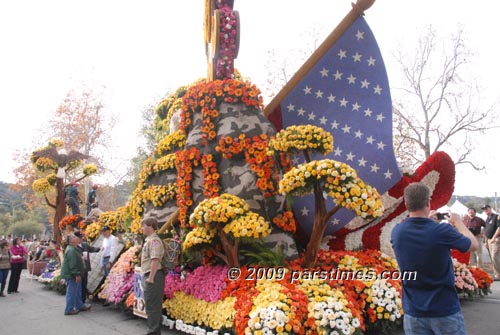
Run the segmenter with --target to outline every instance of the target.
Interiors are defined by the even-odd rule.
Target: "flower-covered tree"
[[[66,214],[66,206],[64,189],[66,174],[71,171],[75,176],[80,175],[74,182],[78,182],[98,171],[94,164],[87,164],[82,166],[83,159],[89,158],[88,156],[75,151],[67,152],[64,148],[64,143],[60,140],[49,140],[48,146],[37,150],[32,153],[31,160],[34,167],[42,176],[33,182],[32,187],[35,192],[43,194],[47,205],[55,210],[53,225],[53,239],[60,241],[61,237],[61,233],[58,223]],[[55,188],[55,197],[48,195],[48,193]]]
[[[327,154],[333,150],[333,136],[322,128],[310,125],[301,125],[299,126],[291,126],[279,132],[269,143],[269,154],[273,155],[275,151],[291,154],[303,153],[305,157],[305,163],[293,168],[285,173],[279,184],[281,194],[296,196],[301,196],[312,193],[314,194],[315,204],[314,217],[312,231],[305,253],[303,267],[309,267],[314,264],[319,247],[329,219],[342,207],[355,211],[357,215],[367,219],[374,218],[382,215],[383,208],[379,193],[375,189],[358,178],[356,171],[347,164],[329,159],[311,161],[311,151]],[[332,198],[336,206],[327,211],[326,202],[324,194]]]
[[[261,216],[251,211],[247,203],[239,197],[225,193],[220,196],[204,200],[195,209],[190,218],[189,223],[194,229],[188,233],[183,243],[183,249],[186,250],[196,245],[205,244],[212,245],[216,236],[219,238],[224,254],[212,248],[212,252],[219,257],[224,260],[229,267],[239,267],[239,246],[242,239],[256,239],[267,236],[271,231],[270,224]]]

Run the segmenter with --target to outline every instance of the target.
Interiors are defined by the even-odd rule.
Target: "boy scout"
[[[162,268],[162,260],[165,253],[163,243],[155,232],[157,228],[158,223],[155,218],[147,218],[142,221],[142,229],[143,233],[146,237],[142,252],[141,263],[141,270],[145,280],[144,294],[145,300],[145,308],[147,317],[148,335],[156,335],[161,334],[162,311],[162,307],[164,292],[164,286],[165,274]]]

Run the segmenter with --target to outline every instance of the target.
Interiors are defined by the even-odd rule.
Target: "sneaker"
[[[85,303],[80,309],[79,307],[79,311],[86,311],[90,310],[91,306],[91,304],[89,304]]]
[[[71,312],[65,312],[64,315],[77,315],[79,312],[79,310],[74,309],[74,310],[69,311]]]

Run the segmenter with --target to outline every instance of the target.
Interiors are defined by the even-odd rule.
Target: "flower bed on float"
[[[172,327],[188,333],[210,333],[216,330],[233,334],[318,334],[326,332],[333,334],[374,334],[387,333],[401,326],[403,312],[401,304],[401,281],[397,278],[399,274],[395,260],[375,250],[360,251],[320,251],[316,267],[304,270],[300,265],[303,259],[292,260],[286,267],[264,268],[242,267],[238,279],[229,280],[231,272],[226,266],[215,266],[207,265],[197,268],[192,272],[170,272],[166,277],[164,307]],[[487,294],[492,282],[491,278],[484,270],[474,267],[470,268],[454,260],[457,291],[468,296]],[[388,277],[381,278],[383,272]]]
[[[320,250],[315,267],[307,269],[301,267],[303,258],[296,259],[281,267],[254,267],[242,266],[237,276],[224,265],[206,265],[198,267],[191,271],[177,269],[168,273],[165,279],[165,295],[164,306],[169,325],[183,332],[200,334],[220,332],[235,334],[317,334],[327,332],[331,334],[373,334],[386,333],[400,326],[402,320],[401,293],[401,281],[397,280],[398,272],[396,261],[377,250],[353,251],[328,251]],[[120,307],[133,309],[133,269],[138,260],[139,246],[132,246],[122,253],[102,287],[99,297]],[[463,297],[471,297],[489,294],[493,279],[479,267],[468,267],[454,259],[455,283],[457,291]],[[38,280],[54,290],[64,293],[64,286],[60,282],[58,261],[49,264]],[[386,273],[385,279],[380,278],[381,273]]]

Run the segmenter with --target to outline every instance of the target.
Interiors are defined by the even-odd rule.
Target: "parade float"
[[[233,69],[239,46],[239,17],[230,0],[206,0],[205,39],[209,64],[208,78],[180,88],[158,104],[154,123],[159,136],[155,150],[144,163],[137,186],[126,206],[101,214],[98,221],[84,227],[88,241],[98,241],[101,228],[107,226],[124,240],[124,250],[103,284],[93,292],[101,299],[134,311],[137,315],[145,316],[139,269],[141,220],[146,217],[156,217],[162,225],[158,232],[168,243],[168,255],[172,265],[165,278],[164,325],[191,334],[383,334],[402,326],[401,280],[389,241],[391,229],[407,215],[402,197],[405,186],[417,180],[426,184],[432,189],[432,208],[439,208],[449,201],[454,189],[454,163],[446,153],[436,152],[411,175],[401,175],[393,158],[391,104],[386,74],[377,70],[370,79],[373,83],[372,94],[353,92],[353,88],[317,86],[313,99],[335,102],[354,94],[352,113],[327,110],[323,116],[300,106],[302,97],[293,92],[296,87],[306,95],[311,94],[311,87],[304,83],[312,72],[326,77],[335,70],[322,63],[332,53],[342,60],[346,48],[340,44],[372,37],[362,15],[374,1],[358,1],[348,15],[270,104],[265,107],[258,88]],[[492,279],[481,269],[454,262],[457,291],[465,296],[488,294]],[[358,131],[354,137],[346,138],[341,134],[354,132],[349,124],[361,104],[368,106],[363,115],[367,118],[354,121]],[[358,136],[370,145],[370,137],[378,141],[362,153],[356,152]],[[61,229],[80,224],[73,218],[63,218],[60,223]],[[356,61],[361,55],[353,47],[352,71],[361,66]],[[371,61],[384,65],[377,47]],[[43,274],[40,279],[50,283],[50,274]],[[287,120],[287,114],[295,114],[299,117]],[[100,272],[98,262],[93,271]],[[340,92],[336,98],[329,92]],[[354,164],[355,154],[361,160]]]

